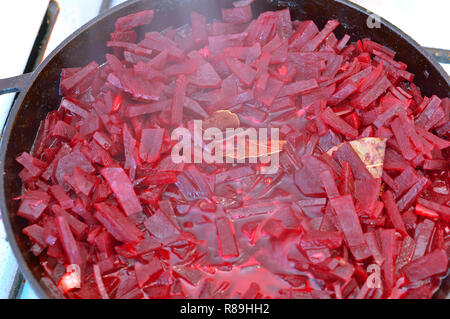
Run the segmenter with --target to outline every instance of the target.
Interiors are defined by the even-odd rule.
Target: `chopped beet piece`
[[[117,32],[118,31],[127,31],[140,26],[144,25],[149,24],[152,22],[154,15],[154,11],[152,10],[146,10],[148,11],[143,11],[133,14],[117,19],[115,26]]]
[[[134,267],[136,275],[136,278],[138,282],[140,288],[143,288],[146,283],[150,281],[154,281],[163,271],[163,269],[161,263],[158,259],[159,258],[154,257],[150,262],[146,264],[142,264],[139,262],[136,263]]]
[[[414,253],[412,259],[414,260],[423,256],[426,252],[428,247],[431,240],[432,235],[435,228],[435,223],[430,220],[426,219],[417,226],[415,234],[415,248]]]
[[[338,197],[340,195],[337,187],[336,183],[332,174],[328,169],[320,173],[320,178],[325,189],[327,194],[328,198]]]
[[[285,85],[279,94],[279,97],[290,96],[297,95],[316,88],[318,87],[317,81],[313,79],[309,80],[295,82],[291,84]]]
[[[161,32],[140,28],[157,18],[157,10],[141,11],[118,19],[104,37],[108,51],[101,66],[95,61],[80,67],[61,68],[60,82],[61,102],[47,107],[53,109],[41,123],[33,147],[18,156],[22,193],[16,214],[26,219],[23,231],[31,254],[38,256],[43,270],[43,284],[68,298],[206,298],[261,298],[370,299],[431,298],[448,270],[448,224],[450,220],[448,170],[450,147],[450,99],[431,95],[424,98],[406,64],[395,59],[396,52],[369,39],[359,39],[337,32],[338,20],[327,21],[321,30],[313,21],[292,21],[291,10],[267,11],[252,19],[252,0],[233,1],[228,8],[216,8],[223,21],[211,20],[197,12],[186,12],[179,16],[190,23],[180,27],[170,26]],[[279,141],[278,150],[265,146],[263,138],[254,143],[253,132]],[[181,146],[188,162],[175,162],[171,153]],[[256,146],[257,156],[238,154],[244,136],[249,152]],[[371,288],[375,274],[380,276],[382,289]],[[81,276],[68,268],[72,262],[80,266]],[[234,154],[220,154],[220,150],[232,150],[238,136]],[[216,127],[212,142],[202,141]]]
[[[33,224],[24,228],[22,232],[27,235],[30,239],[32,241],[40,246],[44,248],[48,246],[47,242],[45,238],[45,229],[37,224]]]
[[[92,165],[80,151],[74,151],[62,157],[61,157],[57,163],[56,169],[54,174],[57,180],[60,185],[64,185],[64,176],[68,175],[71,176],[74,172],[77,167],[83,170],[88,173],[93,173],[95,170]]]
[[[142,236],[142,232],[115,206],[110,206],[104,203],[95,204],[96,212],[94,216],[108,231],[116,240],[123,242],[138,242],[140,237]]]
[[[321,114],[321,118],[325,123],[331,127],[332,127],[338,132],[342,134],[351,138],[357,138],[359,134],[358,135],[358,131],[349,125],[343,120],[333,112],[331,108],[326,108],[324,112]]]
[[[352,195],[354,191],[354,180],[353,175],[350,164],[349,163],[345,161],[342,166],[342,172],[340,178],[339,191],[341,195]]]
[[[298,170],[295,175],[295,181],[297,185],[304,194],[308,196],[316,196],[320,195],[325,194],[325,190],[322,186],[321,178],[320,180],[321,173],[330,169],[327,165],[313,157],[309,155],[302,156],[302,161],[304,165],[302,169]]]
[[[68,209],[73,208],[74,204],[73,200],[69,197],[61,186],[57,184],[50,187],[50,191],[53,196],[58,202],[63,209]]]
[[[217,235],[219,239],[219,248],[221,253],[223,257],[235,257],[239,256],[239,252],[235,237],[234,230],[232,226],[232,222],[226,217],[221,217],[216,220]]]
[[[190,285],[197,286],[204,277],[204,275],[200,270],[190,267],[174,267],[173,271],[180,277],[187,281]]]
[[[36,177],[39,176],[46,167],[46,164],[40,160],[33,157],[29,154],[29,153],[25,152],[20,155],[20,156],[16,158],[16,161],[20,163],[21,165],[25,167],[32,177]]]
[[[47,207],[50,201],[50,196],[46,192],[36,191],[29,191],[23,195],[21,204],[20,205],[17,214],[22,217],[27,219],[32,222],[36,221],[41,215]]]
[[[187,82],[186,76],[182,75],[181,75],[177,78],[176,82],[176,86],[174,94],[173,102],[172,107],[172,124],[180,124],[183,118],[183,114],[184,102],[186,94],[186,90]]]
[[[192,35],[194,42],[198,45],[206,44],[208,35],[207,34],[206,22],[206,18],[195,11],[191,12]]]
[[[163,244],[168,244],[177,240],[180,235],[180,232],[177,227],[169,217],[160,210],[158,210],[155,214],[148,218],[145,222],[145,226],[150,233]]]
[[[393,225],[402,235],[406,236],[407,234],[405,226],[402,218],[396,204],[393,193],[390,190],[383,192],[382,199],[385,207],[391,221]]]
[[[348,195],[330,199],[331,205],[337,217],[337,220],[348,244],[354,256],[358,260],[362,260],[367,258],[370,253],[367,247],[364,239],[362,230],[353,202],[352,197]]]
[[[142,208],[137,197],[129,178],[126,174],[122,168],[116,168],[112,167],[110,168],[105,168],[100,171],[102,175],[108,183],[111,189],[114,193],[119,203],[127,216],[130,216],[142,211]]]
[[[426,279],[434,275],[439,274],[445,273],[447,270],[448,262],[448,258],[446,252],[438,249],[434,251],[429,254],[418,259],[403,267],[403,271],[406,276],[410,281],[414,282]]]
[[[328,21],[324,28],[313,38],[302,47],[302,51],[315,51],[324,40],[336,29],[339,24],[340,23],[336,20],[332,20]]]
[[[61,216],[55,218],[56,227],[58,231],[59,239],[64,249],[66,255],[70,263],[71,264],[81,266],[82,260],[80,249],[78,243],[73,236],[68,224],[65,219]]]
[[[397,205],[400,211],[403,212],[410,207],[413,203],[429,184],[429,180],[424,177],[419,179],[417,183],[402,197],[398,200]]]
[[[163,141],[165,130],[163,129],[143,129],[141,135],[141,139],[140,146],[139,150],[141,159],[145,162],[151,163],[155,162],[159,159]]]
[[[80,221],[72,215],[59,206],[57,205],[53,205],[52,208],[52,212],[53,212],[55,216],[60,216],[64,218],[69,225],[70,228],[74,234],[78,237],[82,236],[87,231],[88,227],[87,225]]]
[[[438,214],[439,214],[440,218],[446,222],[448,223],[450,220],[450,208],[446,206],[421,198],[418,198],[417,202],[421,205],[427,208],[432,210]]]
[[[88,65],[81,69],[70,77],[65,79],[61,82],[61,89],[65,92],[69,93],[86,78],[98,68],[98,64],[96,62],[92,62],[88,64]]]
[[[269,234],[271,237],[276,238],[280,238],[280,236],[284,233],[285,229],[285,228],[282,223],[282,222],[276,219],[269,219],[264,225],[262,229],[265,233]]]
[[[188,76],[188,81],[193,84],[201,88],[218,88],[223,83],[220,77],[210,63],[204,63],[200,65],[198,67],[197,73]]]
[[[357,206],[359,214],[364,214],[369,216],[373,215],[374,209],[375,209],[375,205],[380,193],[380,180],[376,179],[369,179],[365,180],[356,180],[354,184],[354,196],[357,202]]]
[[[225,61],[228,67],[235,76],[247,86],[251,86],[254,80],[255,80],[256,72],[254,69],[234,58],[230,57],[225,57]]]
[[[249,6],[240,6],[233,8],[226,9],[222,9],[222,19],[225,23],[240,24],[249,22],[253,17],[251,6],[247,5]]]
[[[337,232],[313,231],[308,231],[301,237],[299,246],[304,250],[313,249],[327,248],[332,249],[338,248],[342,245],[343,239],[342,235]]]

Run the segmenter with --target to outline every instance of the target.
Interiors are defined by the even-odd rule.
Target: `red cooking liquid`
[[[25,152],[17,160],[25,167],[20,175],[26,188],[17,214],[31,222],[23,231],[30,239],[30,250],[40,258],[47,284],[57,286],[68,298],[430,298],[448,269],[450,205],[449,152],[449,98],[423,97],[403,63],[394,60],[393,51],[367,39],[351,44],[347,35],[341,41],[332,34],[339,22],[330,20],[320,32],[314,22],[291,21],[289,11],[269,12],[252,21],[247,1],[223,12],[223,22],[208,24],[203,16],[192,12],[192,26],[149,33],[139,41],[133,28],[150,23],[155,13],[149,10],[119,19],[107,45],[113,48],[102,67],[94,62],[83,68],[64,69],[61,76],[62,105],[42,122],[32,156]],[[194,120],[203,120],[204,128],[279,128],[279,151],[279,169],[273,174],[261,174],[262,163],[209,164],[174,163],[170,153],[176,142],[169,139],[174,128],[185,127],[194,135]]]

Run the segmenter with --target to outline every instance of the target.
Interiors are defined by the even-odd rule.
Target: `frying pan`
[[[0,167],[3,173],[0,179],[0,207],[8,238],[21,270],[39,297],[44,298],[57,298],[62,296],[44,275],[38,259],[30,253],[28,241],[21,231],[26,225],[26,221],[16,215],[19,203],[14,198],[21,195],[22,187],[18,174],[22,168],[14,159],[24,151],[30,151],[41,120],[45,118],[48,112],[56,108],[61,100],[59,93],[59,80],[60,72],[63,67],[73,67],[85,65],[94,60],[102,64],[108,49],[104,45],[109,39],[109,33],[113,31],[115,20],[119,17],[151,8],[155,9],[155,17],[150,28],[160,31],[170,26],[177,27],[190,22],[190,11],[194,10],[210,18],[220,18],[221,8],[231,7],[234,0],[132,0],[110,10],[91,21],[74,33],[46,58],[44,62],[32,73],[0,81],[0,93],[20,92],[10,112],[2,135],[0,151]],[[363,38],[370,38],[395,50],[398,58],[409,65],[408,70],[416,75],[415,81],[420,87],[424,95],[429,96],[435,94],[442,98],[449,96],[449,78],[446,73],[427,51],[399,29],[382,19],[380,28],[367,28],[367,20],[371,13],[356,5],[344,0],[291,0],[287,1],[275,0],[256,0],[253,8],[255,17],[265,11],[290,7],[293,19],[312,20],[321,28],[330,19],[337,19],[342,23],[335,32],[338,37],[348,34],[352,37],[352,41]],[[444,281],[437,296],[442,298],[448,295],[448,286]],[[142,37],[144,30],[138,30]]]

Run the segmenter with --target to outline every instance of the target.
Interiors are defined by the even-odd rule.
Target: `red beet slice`
[[[232,222],[226,217],[221,217],[216,220],[216,225],[219,242],[219,248],[221,253],[223,257],[235,257],[239,256],[239,252],[235,237],[234,230],[232,226]]]
[[[191,25],[144,33],[141,27],[151,22],[156,12],[149,10],[119,18],[106,46],[112,50],[100,67],[96,61],[80,67],[61,69],[61,100],[41,123],[32,152],[18,155],[23,191],[17,214],[29,221],[23,231],[29,240],[30,252],[39,258],[45,275],[42,280],[65,293],[67,298],[341,298],[430,298],[448,269],[446,238],[450,216],[448,197],[449,98],[423,97],[405,63],[395,59],[396,52],[367,38],[351,43],[349,34],[339,38],[333,33],[340,22],[329,20],[320,31],[314,21],[291,21],[290,9],[267,11],[252,21],[252,0],[244,0],[222,10],[223,20],[207,23],[207,18],[196,12],[189,13]],[[169,137],[180,126],[192,133],[196,153],[213,147],[197,139],[208,128],[234,128],[250,134],[252,129],[279,129],[279,160],[277,173],[262,175],[262,157],[245,159],[246,163],[174,163],[170,153],[176,142]],[[372,264],[380,265],[382,289],[370,288]],[[81,277],[64,268],[71,261],[81,266]],[[194,120],[206,120],[201,130],[197,130]]]
[[[151,163],[155,162],[159,159],[163,141],[165,130],[163,129],[144,129],[141,134],[141,138],[139,151],[140,153],[140,158],[145,162]]]
[[[144,25],[149,24],[152,22],[154,15],[154,11],[152,10],[146,10],[148,11],[143,11],[133,14],[117,19],[115,26],[117,32],[118,31],[127,31],[140,26]]]
[[[343,239],[342,234],[335,232],[313,231],[308,231],[301,237],[299,246],[304,250],[313,249],[327,248],[332,249],[338,248],[342,245]]]
[[[143,288],[146,283],[150,281],[154,281],[163,271],[163,269],[160,261],[155,256],[150,262],[146,264],[142,264],[139,262],[136,263],[134,267],[136,275],[136,278],[138,282],[140,288]]]
[[[150,233],[163,244],[167,244],[173,242],[177,240],[180,234],[180,232],[176,226],[167,215],[160,210],[158,210],[155,214],[148,218],[145,222],[145,226]]]
[[[321,115],[321,119],[328,125],[332,127],[338,132],[351,138],[355,138],[358,137],[358,131],[349,125],[343,120],[334,113],[330,108],[326,108],[324,112]]]
[[[370,254],[365,242],[363,235],[362,229],[353,203],[352,197],[348,195],[330,199],[331,205],[337,217],[337,220],[348,244],[354,256],[358,260],[362,260],[367,258]]]
[[[222,9],[222,19],[225,23],[240,24],[246,23],[252,20],[253,16],[251,6],[247,5],[249,6],[240,6],[233,8],[226,9]]]
[[[96,212],[94,216],[108,231],[116,240],[123,242],[138,242],[143,233],[117,208],[114,206],[110,206],[104,203],[95,204]]]
[[[122,168],[116,167],[118,168],[113,167],[109,168],[105,168],[100,171],[102,175],[108,183],[111,189],[115,195],[119,203],[127,216],[133,215],[142,211],[142,208],[137,197],[129,178],[126,174]]]
[[[68,224],[63,217],[60,216],[55,218],[56,227],[58,231],[59,239],[64,249],[66,255],[70,263],[71,264],[80,266],[82,263],[82,259],[80,250],[77,242],[73,236]]]
[[[22,201],[18,210],[17,214],[22,217],[27,219],[32,222],[37,220],[41,215],[47,207],[50,201],[50,196],[46,192],[36,191],[29,191],[23,196]]]
[[[407,234],[405,226],[398,209],[392,192],[388,190],[382,195],[382,199],[385,206],[387,212],[391,221],[394,226],[402,235],[406,236]]]
[[[434,275],[443,273],[447,271],[448,261],[447,254],[442,250],[436,250],[431,253],[418,259],[407,265],[403,267],[403,271],[408,279],[413,282],[426,279]]]

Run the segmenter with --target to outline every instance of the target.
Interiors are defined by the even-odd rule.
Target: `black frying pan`
[[[26,221],[16,215],[19,203],[13,199],[21,194],[21,183],[18,175],[22,167],[14,159],[24,151],[30,151],[41,120],[45,118],[47,113],[58,106],[61,98],[59,94],[59,79],[61,68],[82,66],[94,60],[102,64],[107,51],[105,44],[114,28],[114,22],[119,17],[154,7],[156,13],[151,26],[152,30],[161,30],[170,26],[177,27],[190,22],[190,11],[194,10],[210,18],[220,18],[220,8],[231,7],[232,0],[131,0],[99,16],[78,30],[53,51],[33,73],[9,79],[0,80],[0,93],[21,92],[10,112],[2,137],[0,151],[0,165],[3,175],[0,179],[0,207],[8,238],[21,270],[40,298],[48,298],[61,297],[57,289],[52,288],[42,275],[42,271],[38,259],[29,252],[28,239],[20,232],[26,225]],[[294,1],[268,0],[256,0],[253,6],[255,17],[266,10],[274,10],[290,7],[293,19],[312,20],[321,28],[330,19],[337,19],[342,23],[335,32],[340,39],[346,32],[355,40],[368,37],[397,51],[397,57],[409,66],[408,70],[416,75],[415,82],[421,88],[424,95],[429,96],[435,94],[442,98],[449,96],[449,77],[437,62],[421,46],[400,30],[386,21],[381,20],[381,28],[367,28],[367,20],[370,14],[364,9],[345,0],[298,0]],[[444,282],[438,296],[447,296],[448,288]]]

